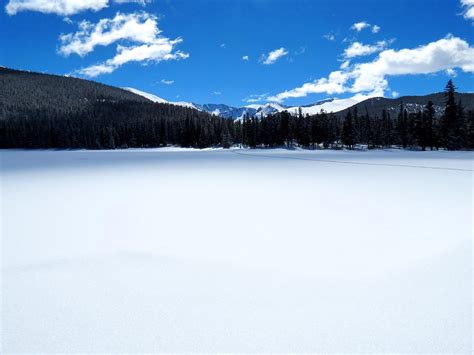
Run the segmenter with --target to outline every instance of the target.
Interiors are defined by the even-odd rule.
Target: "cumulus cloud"
[[[370,24],[364,21],[362,21],[360,22],[355,23],[351,26],[351,30],[352,29],[358,32],[362,31],[362,30],[371,26]]]
[[[367,28],[371,28],[371,32],[374,33],[378,33],[381,29],[381,27],[377,25],[370,25],[372,24],[365,22],[367,21],[363,21],[355,23],[351,26],[351,29],[356,31],[359,32]]]
[[[175,47],[182,42],[182,38],[170,39],[161,35],[161,31],[158,27],[156,17],[146,12],[126,14],[117,13],[114,18],[100,20],[95,24],[83,20],[79,25],[79,30],[74,33],[60,35],[61,44],[57,52],[65,56],[76,54],[82,57],[90,53],[98,46],[107,46],[117,42],[126,42],[126,46],[118,44],[116,48],[116,56],[105,61],[76,71],[76,73],[92,77],[113,72],[119,67],[130,62],[140,62],[145,63],[184,59],[190,55],[181,51],[175,51]]]
[[[173,52],[174,48],[178,43],[182,42],[181,37],[173,40],[166,38],[158,38],[153,43],[127,47],[119,45],[117,47],[117,54],[112,58],[104,62],[84,68],[76,71],[77,73],[91,77],[95,77],[102,74],[111,73],[124,64],[131,62],[141,62],[145,63],[152,62],[157,63],[163,61],[185,59],[189,57],[189,54],[179,51]]]
[[[344,53],[344,57],[347,58],[352,58],[360,56],[364,56],[379,52],[386,48],[388,42],[384,41],[380,41],[373,45],[368,45],[357,42],[352,43],[349,47],[345,49]]]
[[[474,0],[460,0],[461,4],[464,9],[464,13],[463,14],[465,19],[474,20]]]
[[[49,14],[55,14],[63,16],[67,16],[77,14],[77,13],[89,10],[94,11],[98,11],[108,6],[108,0],[10,0],[5,8],[7,13],[11,16],[23,11],[34,11]]]
[[[67,34],[62,34],[60,37],[61,44],[58,51],[61,55],[68,56],[74,53],[82,57],[91,52],[98,46],[107,46],[120,40],[127,40],[142,43],[153,43],[156,37],[161,31],[158,29],[156,17],[150,14],[144,13],[137,13],[125,14],[117,13],[113,19],[101,19],[97,24],[93,24],[88,21],[83,21],[79,23],[79,31]]]
[[[249,56],[248,55],[244,55],[243,57],[242,55],[242,60],[247,61],[249,60]]]
[[[87,11],[94,11],[96,12],[109,6],[109,0],[9,0],[5,8],[7,13],[11,16],[23,11],[31,11],[40,12],[46,14],[56,14],[62,16],[68,16]],[[146,4],[151,2],[151,0],[113,0],[113,2],[117,4],[132,3],[136,3],[145,6]]]
[[[262,55],[261,60],[263,64],[268,65],[274,64],[278,59],[288,54],[288,52],[285,48],[281,47],[282,48],[276,49],[268,53],[268,55]]]
[[[465,41],[456,37],[448,36],[439,40],[416,48],[396,50],[390,49],[382,51],[375,60],[365,63],[358,63],[333,72],[326,78],[321,78],[312,82],[304,84],[300,87],[280,93],[269,98],[272,101],[281,101],[289,98],[304,97],[312,93],[325,93],[330,94],[353,93],[372,96],[383,96],[385,91],[389,88],[387,77],[404,75],[427,74],[435,73],[449,69],[458,68],[465,72],[474,73],[474,48]]]

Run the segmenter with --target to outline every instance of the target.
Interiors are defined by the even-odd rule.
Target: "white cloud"
[[[109,0],[9,0],[9,1],[5,8],[7,13],[11,16],[23,11],[31,11],[40,12],[46,14],[56,14],[62,16],[68,16],[87,11],[94,11],[96,12],[109,6]],[[145,6],[146,4],[151,2],[151,0],[113,0],[113,2],[117,4],[132,3],[136,3]]]
[[[171,80],[163,79],[159,82],[162,84],[167,85],[172,85],[174,82],[174,80]]]
[[[244,55],[243,57],[242,55],[242,60],[248,61],[249,60],[249,56],[248,55]]]
[[[460,0],[461,4],[464,9],[464,11],[463,15],[465,19],[474,20],[474,0]]]
[[[114,57],[103,62],[75,71],[80,74],[92,77],[112,72],[119,67],[130,62],[141,62],[145,63],[184,59],[190,56],[182,51],[175,51],[175,46],[182,42],[182,38],[170,39],[160,35],[161,31],[158,27],[156,17],[145,12],[126,14],[117,13],[113,19],[101,19],[96,25],[83,20],[79,25],[79,31],[60,36],[61,44],[58,52],[66,56],[73,54],[84,56],[91,52],[98,46],[106,46],[123,40],[127,45],[117,45],[116,53]],[[131,42],[136,44],[128,44]]]
[[[349,91],[345,85],[350,78],[349,73],[342,71],[334,71],[326,78],[321,78],[313,82],[303,84],[303,86],[290,90],[285,91],[274,96],[268,98],[269,101],[281,101],[290,98],[304,97],[309,94],[316,93],[339,94]]]
[[[373,45],[368,45],[357,42],[352,43],[349,47],[345,49],[344,53],[344,57],[347,58],[352,58],[360,56],[364,56],[372,54],[381,51],[386,48],[387,42],[385,41],[380,41]]]
[[[391,94],[392,98],[396,98],[400,96],[400,94],[396,91],[392,91]]]
[[[150,14],[144,13],[135,13],[127,14],[117,13],[113,19],[101,19],[97,24],[93,24],[87,21],[82,21],[79,25],[79,31],[74,33],[64,34],[60,36],[61,45],[58,51],[61,55],[68,56],[72,54],[77,54],[80,56],[84,56],[94,50],[96,46],[107,46],[120,40],[128,40],[141,43],[153,43],[156,37],[161,31],[158,29],[156,17]]]
[[[139,4],[143,6],[146,6],[146,4],[151,3],[151,0],[114,0],[114,2],[118,4],[131,3],[135,3]]]
[[[346,69],[348,68],[350,64],[350,60],[346,60],[340,65],[340,69]]]
[[[447,37],[417,48],[396,50],[391,49],[382,51],[377,58],[371,62],[355,64],[345,69],[332,72],[327,78],[321,78],[312,82],[304,84],[300,87],[285,91],[269,98],[273,101],[281,101],[288,98],[303,97],[313,93],[339,94],[348,92],[367,95],[383,96],[384,92],[389,87],[387,77],[393,76],[423,74],[429,74],[459,67],[464,72],[474,73],[474,48],[465,41],[457,37],[447,36]]]
[[[276,49],[268,53],[268,55],[262,55],[261,60],[265,65],[269,65],[273,64],[280,58],[287,55],[289,53],[288,52],[285,48],[281,47],[282,48]]]
[[[222,48],[226,48],[226,43],[221,43],[220,46]]]
[[[306,48],[305,46],[301,46],[301,47],[293,53],[296,55],[302,55],[306,52]]]
[[[263,93],[265,94],[253,94],[249,96],[249,97],[242,100],[243,101],[249,103],[253,103],[265,101],[267,99],[268,93]]]
[[[335,39],[335,35],[332,33],[326,33],[328,34],[323,35],[323,39],[324,38],[329,41],[334,41]]]
[[[351,29],[357,31],[357,32],[361,32],[363,29],[370,28],[372,33],[378,33],[381,29],[381,27],[377,25],[371,25],[371,24],[364,21],[362,21],[360,22],[354,23],[351,27]]]
[[[174,47],[179,43],[182,42],[182,39],[169,40],[168,38],[159,38],[153,43],[127,47],[121,46],[122,45],[117,46],[117,54],[112,58],[102,63],[78,70],[77,73],[91,77],[112,72],[124,64],[131,62],[142,62],[146,63],[151,62],[157,63],[163,61],[185,59],[189,57],[189,54],[179,51],[173,52]]]
[[[212,95],[218,96],[222,94],[223,93],[219,91],[215,91],[211,93],[213,94]]]
[[[371,26],[370,24],[364,21],[362,21],[360,22],[354,23],[351,27],[351,29],[356,30],[358,32],[362,31],[362,30]]]
[[[68,16],[89,10],[94,11],[98,11],[108,6],[108,0],[10,0],[5,8],[7,13],[11,16],[23,11],[34,11],[49,14],[55,14],[63,16]]]
[[[451,68],[449,68],[445,70],[446,74],[447,75],[453,78],[457,77],[457,71]]]

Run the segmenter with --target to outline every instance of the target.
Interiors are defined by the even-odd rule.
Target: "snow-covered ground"
[[[1,151],[2,241],[1,306],[2,334],[1,353],[144,352],[427,352],[471,353],[472,347],[472,152],[403,152],[394,150],[366,152],[257,150],[163,150],[87,151]]]

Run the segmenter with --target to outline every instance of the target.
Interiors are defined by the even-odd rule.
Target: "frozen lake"
[[[1,151],[2,238],[1,251],[2,334],[1,353],[104,352],[450,352],[470,353],[472,349],[472,225],[473,154],[468,152],[336,151],[239,150],[202,150],[157,149],[153,150],[97,151]]]

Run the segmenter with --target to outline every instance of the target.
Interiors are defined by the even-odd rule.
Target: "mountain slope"
[[[153,102],[158,103],[168,104],[185,107],[190,108],[196,109],[200,109],[194,105],[194,104],[186,102],[174,102],[168,101],[164,99],[153,94],[148,93],[134,88],[128,87],[123,87],[122,89],[133,93],[137,95],[139,95]]]
[[[356,106],[359,114],[365,114],[367,111],[370,117],[375,116],[381,117],[384,108],[393,118],[393,115],[398,115],[400,104],[403,102],[405,110],[406,108],[409,113],[413,113],[423,109],[428,101],[432,101],[434,105],[437,116],[441,116],[444,110],[445,102],[444,93],[441,92],[422,96],[404,96],[394,99],[380,97],[367,99],[348,108],[353,110]],[[461,100],[466,110],[474,110],[474,93],[456,93],[455,95],[457,101]],[[343,116],[347,113],[347,109],[339,112],[339,115]]]
[[[23,109],[33,109],[37,108],[50,109],[56,111],[66,111],[83,109],[96,103],[105,102],[131,101],[141,103],[150,102],[142,96],[134,94],[128,91],[91,81],[69,77],[14,70],[6,68],[0,68],[0,107],[4,110],[8,110],[8,108]]]

